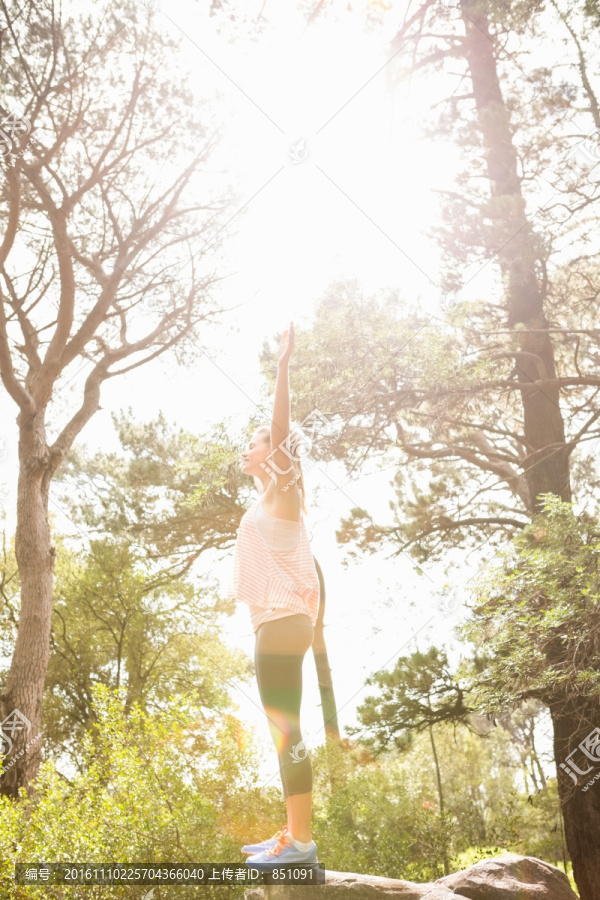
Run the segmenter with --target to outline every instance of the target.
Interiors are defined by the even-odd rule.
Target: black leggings
[[[303,658],[313,641],[314,630],[310,617],[305,614],[294,614],[265,622],[257,628],[255,648],[255,668],[259,691],[277,753],[284,797],[312,791],[313,783],[311,760],[303,745],[294,751],[294,747],[302,742],[299,720],[302,691],[302,670]]]

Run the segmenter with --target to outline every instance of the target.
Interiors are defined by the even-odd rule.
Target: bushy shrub
[[[208,716],[185,697],[173,698],[167,712],[153,716],[136,707],[126,714],[124,694],[99,685],[94,688],[95,725],[82,744],[79,771],[65,777],[52,759],[44,762],[29,798],[23,790],[19,803],[0,798],[0,900],[95,898],[142,898],[151,888],[138,885],[69,887],[65,885],[16,886],[14,882],[14,862],[131,863],[244,863],[240,848],[245,842],[270,836],[285,822],[285,805],[278,780],[265,787],[259,781],[257,743],[234,716]],[[498,728],[485,740],[467,731],[440,725],[436,731],[444,786],[444,813],[440,809],[435,773],[426,736],[420,734],[405,753],[395,749],[374,758],[366,748],[351,740],[332,741],[311,750],[314,779],[312,828],[321,864],[330,869],[427,882],[442,876],[445,853],[452,872],[503,850],[540,856],[556,864],[557,792],[552,784],[533,800],[515,789],[507,734]],[[152,899],[198,897],[243,896],[245,885],[157,887]]]
[[[138,899],[144,894],[140,884],[123,887],[15,886],[13,863],[69,861],[74,863],[113,862],[140,863],[243,862],[240,846],[259,830],[279,826],[278,789],[261,790],[250,739],[233,716],[225,716],[216,724],[183,698],[174,699],[167,713],[155,718],[136,708],[126,717],[123,696],[100,685],[94,688],[94,705],[99,724],[84,739],[80,771],[68,779],[59,773],[53,760],[44,761],[30,798],[23,790],[19,804],[3,799],[0,829],[0,897],[4,900],[22,900],[36,896],[59,898],[130,897]],[[204,896],[219,896],[224,891],[243,896],[242,884],[235,887],[203,887]],[[198,887],[167,888],[179,897],[197,896]]]

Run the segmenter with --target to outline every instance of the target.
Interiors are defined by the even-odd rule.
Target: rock
[[[566,875],[555,867],[534,857],[523,857],[512,854],[507,854],[500,858],[483,860],[465,870],[438,880],[435,885],[443,885],[452,898],[452,893],[473,900],[543,900],[577,900]]]
[[[555,867],[536,858],[507,854],[502,857],[480,861],[467,869],[439,879],[435,883],[417,884],[387,877],[330,871],[325,871],[324,883],[312,887],[305,885],[269,885],[254,888],[245,892],[245,900],[330,900],[349,897],[353,900],[376,900],[381,897],[394,897],[400,900],[577,900],[565,874]]]
[[[354,900],[377,900],[377,898],[392,897],[402,900],[423,900],[428,897],[432,900],[445,900],[444,894],[449,894],[449,888],[438,894],[432,893],[436,887],[432,884],[420,885],[400,880],[379,876],[330,871],[326,870],[324,883],[313,887],[305,885],[267,885],[244,892],[245,900],[314,900],[318,898],[322,900],[325,891],[327,900],[339,900],[350,897]],[[448,900],[467,900],[457,893],[449,895]]]

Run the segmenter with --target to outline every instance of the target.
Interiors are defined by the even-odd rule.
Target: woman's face
[[[265,471],[260,464],[265,463],[270,453],[270,443],[264,433],[255,433],[244,450],[241,454],[242,466],[242,472],[250,476],[264,477]]]

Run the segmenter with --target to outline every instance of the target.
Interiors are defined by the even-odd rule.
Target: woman
[[[291,322],[280,342],[272,423],[257,428],[242,456],[242,471],[253,477],[260,494],[259,498],[242,517],[235,546],[232,595],[248,604],[255,636],[255,665],[258,687],[278,756],[280,776],[287,807],[287,824],[271,838],[242,847],[249,864],[317,864],[317,848],[311,836],[312,782],[311,762],[302,740],[299,721],[302,690],[302,660],[313,641],[319,601],[319,582],[302,513],[306,511],[301,463],[290,449],[290,431],[289,361],[294,345],[294,328]]]

